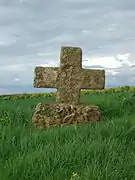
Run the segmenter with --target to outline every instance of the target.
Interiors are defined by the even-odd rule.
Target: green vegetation
[[[0,180],[16,180],[14,179],[22,180],[63,180],[78,179],[85,180],[135,180],[135,96],[135,92],[129,88],[126,87],[120,90],[115,89],[115,90],[110,89],[107,93],[105,91],[97,91],[97,93],[92,93],[95,91],[83,91],[79,101],[84,103],[95,104],[99,105],[103,112],[103,120],[100,122],[92,124],[86,124],[75,126],[68,126],[60,128],[51,128],[47,130],[42,130],[42,131],[35,129],[31,123],[32,116],[35,108],[38,102],[49,101],[55,101],[55,96],[54,94],[49,97],[44,93],[30,95],[14,96],[1,96],[0,99]],[[78,177],[74,173],[78,173]]]

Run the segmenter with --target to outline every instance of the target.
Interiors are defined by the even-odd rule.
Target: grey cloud
[[[53,0],[48,1],[40,0],[1,0],[0,4],[0,75],[1,86],[8,84],[15,85],[16,83],[25,85],[32,84],[33,72],[34,67],[38,64],[45,64],[53,62],[56,67],[59,63],[60,47],[64,45],[79,46],[83,49],[84,56],[97,56],[116,56],[117,54],[130,53],[133,55],[129,57],[128,61],[133,65],[135,61],[134,49],[135,45],[135,34],[134,36],[135,29],[135,10],[134,12],[135,4],[134,0],[125,1],[121,0],[117,1],[99,0]],[[134,73],[133,67],[129,69],[127,65],[122,64],[123,69],[114,69],[114,71],[119,71],[118,75],[107,74],[108,83],[113,85],[122,83],[133,83],[130,80]],[[8,70],[2,71],[2,67],[14,64],[19,64],[22,63],[27,67],[24,71],[12,71]],[[21,80],[18,82],[14,82],[13,79],[17,77]],[[37,55],[45,52],[44,56]],[[4,77],[5,82],[1,81]]]

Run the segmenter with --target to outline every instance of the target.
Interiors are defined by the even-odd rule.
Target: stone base
[[[32,121],[35,125],[41,128],[46,128],[50,127],[67,125],[71,124],[75,124],[92,122],[99,121],[101,118],[101,112],[98,106],[94,105],[76,104],[55,103],[54,103],[39,103],[36,108],[33,116]]]

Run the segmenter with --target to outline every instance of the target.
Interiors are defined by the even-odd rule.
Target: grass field
[[[31,121],[34,109],[38,102],[49,101],[55,101],[55,98],[42,98],[23,100],[0,100],[0,180],[66,180],[75,179],[72,175],[73,172],[78,174],[78,178],[76,175],[76,179],[86,180],[135,180],[135,105],[126,103],[123,106],[124,98],[128,98],[133,94],[129,92],[125,92],[121,93],[113,93],[89,95],[82,95],[79,101],[86,103],[99,105],[103,112],[103,119],[101,122],[93,124],[84,124],[77,127],[72,126],[68,126],[60,128],[53,128],[41,131],[33,128]]]

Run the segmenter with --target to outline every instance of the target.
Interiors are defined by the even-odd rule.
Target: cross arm
[[[105,70],[93,70],[95,69],[89,70],[83,69],[82,75],[83,73],[82,78],[81,89],[104,89],[105,83]]]
[[[35,70],[34,85],[35,88],[56,88],[56,81],[58,74],[58,68],[56,67],[36,67]]]

